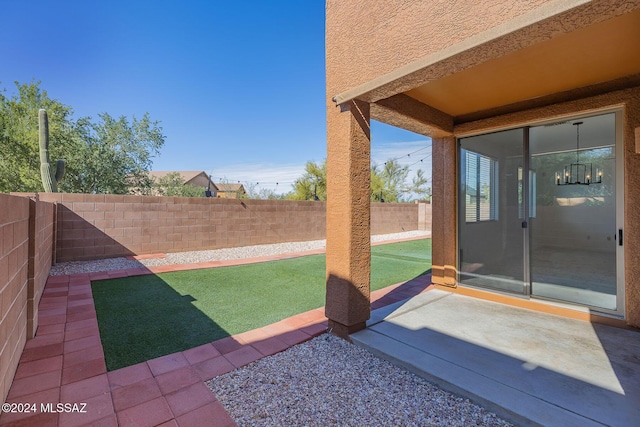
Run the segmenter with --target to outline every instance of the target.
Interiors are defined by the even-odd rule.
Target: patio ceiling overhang
[[[371,118],[433,137],[451,135],[455,125],[494,116],[569,100],[633,86],[640,85],[640,2],[567,0],[562,2],[553,2],[486,32],[335,96],[334,100],[338,105],[356,99],[371,103]]]

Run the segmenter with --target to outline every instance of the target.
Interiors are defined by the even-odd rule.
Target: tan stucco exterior
[[[350,330],[361,327],[368,316],[368,264],[368,203],[362,200],[368,193],[368,123],[371,118],[433,137],[433,283],[456,287],[457,246],[457,137],[606,109],[620,109],[623,113],[624,164],[625,290],[625,323],[640,328],[640,255],[632,249],[640,244],[640,181],[634,178],[640,174],[640,56],[636,51],[640,38],[640,1],[605,0],[569,0],[448,2],[444,1],[327,0],[326,37],[328,176],[328,206],[327,229],[327,317]],[[341,285],[336,287],[334,278],[339,276]]]
[[[369,317],[370,245],[370,148],[369,103],[351,101],[340,110],[330,109],[327,116],[328,125],[334,132],[329,135],[327,163],[327,189],[333,196],[327,200],[327,267],[327,285],[326,310],[330,328],[341,336],[363,328]]]
[[[222,198],[228,198],[235,199],[240,197],[246,194],[245,190],[243,185],[239,183],[215,183],[216,189],[217,197]]]

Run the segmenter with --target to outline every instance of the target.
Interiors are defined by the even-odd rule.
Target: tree
[[[424,172],[422,169],[418,169],[415,176],[413,178],[411,184],[408,189],[408,192],[416,194],[420,200],[430,200],[431,192],[431,188],[427,186],[429,179],[424,176]]]
[[[84,164],[67,168],[67,176],[63,182],[63,189],[68,188],[70,192],[93,193],[128,194],[132,189],[144,193],[150,188],[152,183],[147,173],[152,165],[152,157],[158,154],[165,140],[158,122],[152,122],[146,112],[140,121],[133,117],[131,122],[123,115],[117,120],[106,113],[98,114],[99,120],[92,123],[88,117],[79,120],[82,139],[86,142],[83,146]]]
[[[317,200],[326,201],[326,184],[327,168],[326,159],[320,164],[310,161],[306,163],[305,172],[302,177],[296,179],[293,185],[293,192],[287,195],[287,199],[298,200]]]
[[[371,166],[371,176],[370,181],[371,201],[397,202],[402,201],[404,192],[411,191],[414,186],[407,187],[405,183],[409,172],[408,166],[401,166],[396,160],[390,159],[381,167],[375,164]],[[314,200],[315,196],[320,200],[326,200],[326,184],[327,166],[326,160],[319,164],[311,161],[307,162],[304,174],[293,183],[294,191],[286,195],[286,199],[299,200]],[[422,180],[414,181],[414,184],[419,184],[414,188],[421,188],[425,185],[427,181],[424,177],[424,172],[418,171]]]
[[[183,183],[183,179],[179,172],[173,172],[163,177],[153,181],[151,193],[163,196],[190,197],[205,197],[205,188]]]
[[[390,159],[381,168],[377,165],[372,165],[371,170],[371,201],[398,202],[402,200],[402,194],[406,191],[405,184],[409,171],[408,166],[401,166],[396,160]]]
[[[388,201],[385,197],[385,184],[383,179],[378,171],[379,167],[375,164],[370,167],[370,200],[374,202]]]
[[[27,84],[15,83],[18,92],[10,98],[0,91],[0,192],[18,191],[25,192],[43,191],[40,175],[38,136],[38,109],[45,108],[49,117],[50,151],[51,159],[66,159],[65,176],[59,185],[59,191],[79,193],[108,193],[125,194],[134,189],[143,193],[150,188],[151,182],[146,174],[151,168],[153,156],[157,154],[164,143],[161,127],[146,114],[138,121],[134,116],[131,121],[123,116],[116,120],[106,113],[100,114],[97,121],[93,121],[88,116],[74,121],[72,108],[50,98],[45,90],[40,89],[40,81]]]
[[[263,188],[258,192],[258,199],[279,200],[283,200],[287,199],[287,195],[286,194],[282,194],[276,193],[274,190]]]
[[[252,199],[273,200],[284,200],[286,197],[286,195],[276,193],[275,191],[270,189],[264,188],[258,189],[259,183],[248,183],[244,185],[246,193],[244,194],[244,198]]]
[[[69,160],[74,157],[83,146],[78,138],[76,124],[71,118],[73,111],[70,107],[50,98],[46,91],[39,89],[39,82],[33,82],[29,84],[14,83],[18,92],[9,98],[0,91],[0,192],[30,192],[43,190],[40,175],[40,168],[38,134],[38,110],[42,108],[46,109],[49,118],[50,148],[50,155],[52,159],[65,158]],[[68,161],[67,166],[72,162]]]
[[[245,198],[252,199],[260,199],[258,188],[257,190],[258,183],[248,183],[244,185],[245,189]]]

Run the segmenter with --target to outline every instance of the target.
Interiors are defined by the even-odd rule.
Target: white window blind
[[[466,167],[466,181],[465,185],[466,199],[466,213],[465,211],[466,222],[490,221],[498,219],[498,181],[497,177],[498,165],[496,161],[486,156],[469,151],[465,151]]]

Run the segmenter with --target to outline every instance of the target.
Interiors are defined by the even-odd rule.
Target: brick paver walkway
[[[264,327],[229,337],[204,345],[110,372],[106,368],[91,288],[91,280],[130,276],[213,266],[206,263],[74,275],[49,277],[39,307],[39,325],[37,336],[26,343],[6,403],[35,404],[35,413],[3,413],[0,417],[0,426],[163,426],[231,426],[236,424],[205,385],[204,381],[306,341],[325,332],[327,324],[323,308],[312,310]],[[430,288],[430,275],[372,292],[371,297],[373,309],[411,297]],[[58,403],[80,404],[62,408],[63,412],[43,412],[41,405],[52,404],[55,410]],[[239,261],[219,262],[214,266],[237,265]],[[290,254],[267,259],[288,258]],[[84,412],[64,412],[68,409]],[[244,260],[251,263],[259,260]]]

